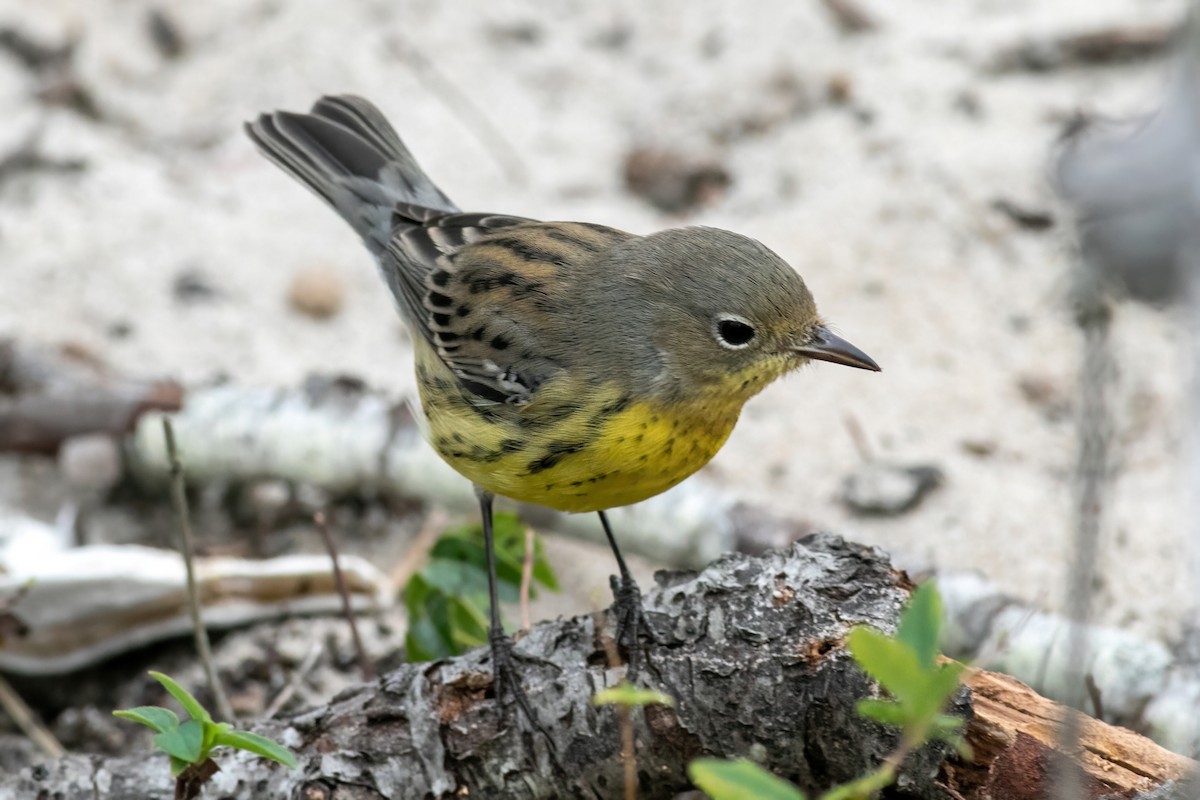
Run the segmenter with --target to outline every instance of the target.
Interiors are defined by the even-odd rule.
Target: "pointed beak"
[[[792,348],[793,352],[809,358],[877,372],[882,370],[871,357],[847,341],[835,335],[823,326],[819,326],[815,331],[811,339],[806,343]]]

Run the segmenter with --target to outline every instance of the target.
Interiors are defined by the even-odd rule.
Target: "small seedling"
[[[113,711],[114,716],[142,724],[156,731],[152,741],[155,747],[169,755],[171,774],[177,779],[176,796],[196,797],[200,787],[217,769],[210,756],[213,749],[224,746],[247,751],[292,768],[297,768],[296,759],[288,749],[271,740],[251,732],[234,730],[231,724],[214,722],[209,713],[194,696],[165,674],[151,671],[151,675],[178,701],[189,717],[183,721],[171,710],[153,705]],[[182,786],[195,786],[194,793],[180,794]]]
[[[488,599],[486,559],[481,525],[475,524],[449,530],[442,535],[431,550],[428,564],[410,579],[403,592],[404,604],[409,616],[409,628],[405,642],[408,661],[429,661],[457,655],[488,642]],[[515,602],[519,599],[526,543],[524,525],[512,514],[496,514],[495,519],[495,543],[497,590],[501,602]],[[535,538],[532,579],[548,589],[556,592],[559,587],[554,573],[546,559],[540,541]]]
[[[671,707],[675,704],[674,697],[655,690],[638,688],[625,679],[616,685],[598,692],[593,698],[593,704],[598,706],[609,705],[615,706],[622,734],[622,760],[624,768],[625,799],[630,800],[636,798],[638,778],[636,768],[635,738],[631,712],[633,708],[656,704]]]
[[[598,706],[607,705],[614,705],[629,708],[651,705],[662,705],[671,707],[675,705],[674,698],[662,692],[636,687],[628,681],[623,680],[616,685],[600,691],[592,697],[593,704]]]
[[[746,759],[727,760],[723,759],[696,759],[688,765],[688,774],[693,783],[713,800],[744,800],[751,797],[757,800],[805,800],[803,793],[792,784],[774,775],[760,766]]]
[[[938,663],[938,646],[943,615],[940,597],[931,581],[917,588],[902,614],[896,636],[889,636],[868,627],[856,627],[848,636],[847,647],[858,665],[890,695],[891,699],[861,699],[856,707],[859,715],[901,729],[900,744],[877,769],[853,781],[837,786],[822,794],[819,800],[858,800],[869,797],[892,784],[907,755],[930,741],[938,740],[950,743],[963,758],[971,758],[971,751],[962,736],[964,720],[941,712],[958,687],[963,665],[956,663]],[[751,797],[766,800],[805,800],[799,789],[749,760],[698,759],[689,765],[689,778],[713,800],[740,800]]]

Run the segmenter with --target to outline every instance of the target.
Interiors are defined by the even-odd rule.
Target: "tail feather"
[[[381,112],[364,99],[352,96],[324,97],[315,104],[310,115],[285,112],[267,113],[245,126],[247,134],[268,158],[309,188],[347,220],[374,253],[382,253],[391,237],[396,215],[418,222],[458,210],[425,174]]]

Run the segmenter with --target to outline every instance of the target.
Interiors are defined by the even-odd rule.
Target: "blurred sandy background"
[[[1162,84],[1163,58],[1035,72],[996,69],[996,58],[1016,44],[1100,28],[1174,22],[1183,8],[1178,0],[861,2],[878,27],[850,35],[820,2],[503,2],[240,0],[153,4],[139,0],[0,0],[0,21],[50,44],[78,37],[71,69],[95,108],[64,107],[35,98],[47,75],[0,53],[0,157],[41,127],[40,153],[51,160],[82,160],[80,171],[16,171],[0,181],[0,335],[42,342],[78,341],[129,373],[203,382],[223,376],[247,385],[291,385],[312,371],[350,373],[399,394],[412,391],[409,344],[368,256],[340,220],[258,155],[241,132],[241,122],[268,108],[303,109],[322,93],[358,92],[382,106],[428,171],[461,207],[554,219],[586,219],[640,232],[682,224],[717,225],[758,237],[797,267],[836,329],[884,365],[880,376],[819,365],[776,385],[750,404],[730,443],[706,470],[744,498],[894,552],[905,563],[980,570],[1022,598],[1059,608],[1068,555],[1078,339],[1065,304],[1072,258],[1069,226],[1046,181],[1049,147],[1077,109],[1124,115],[1152,110]],[[1182,331],[1170,316],[1124,307],[1117,318],[1117,460],[1099,600],[1101,620],[1159,636],[1177,633],[1186,601],[1177,464],[1183,370]],[[845,419],[856,419],[877,457],[943,469],[946,484],[905,516],[874,520],[851,516],[837,500],[840,482],[860,461]],[[666,214],[627,190],[623,176],[626,158],[643,147],[723,167],[732,183],[697,210]],[[332,270],[347,289],[341,313],[320,322],[293,310],[287,296],[297,273]],[[993,205],[997,199],[1055,216],[1050,230],[1027,230]],[[181,49],[174,57],[151,34],[147,15],[156,7],[178,35]],[[464,96],[486,124],[461,110]]]

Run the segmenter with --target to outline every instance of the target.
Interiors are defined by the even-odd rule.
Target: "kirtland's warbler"
[[[266,156],[317,194],[351,225],[371,251],[405,321],[412,330],[420,395],[432,445],[444,460],[474,483],[480,501],[487,552],[491,609],[490,639],[498,695],[508,688],[536,726],[510,662],[512,644],[502,629],[496,604],[491,504],[494,494],[572,512],[597,511],[620,569],[614,582],[619,639],[630,655],[630,676],[636,673],[642,615],[640,594],[619,550],[603,510],[644,500],[680,483],[712,458],[732,431],[744,403],[772,381],[814,359],[878,371],[874,360],[827,329],[802,278],[778,256],[755,240],[717,228],[689,227],[640,236],[592,223],[540,221],[502,214],[462,213],[426,176],[378,108],[356,96],[319,99],[309,114],[278,112],[261,116],[245,129]]]

